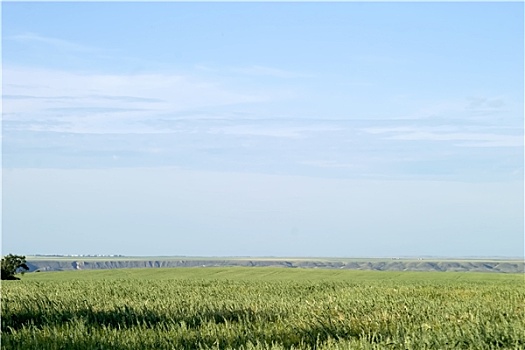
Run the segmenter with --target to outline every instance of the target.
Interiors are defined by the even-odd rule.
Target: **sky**
[[[364,2],[306,3],[102,2],[2,2],[2,254],[115,254],[145,256],[280,256],[315,257],[479,256],[518,257],[524,255],[524,4],[520,2]]]

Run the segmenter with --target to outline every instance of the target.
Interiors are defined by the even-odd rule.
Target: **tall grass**
[[[54,279],[46,280],[51,274],[43,274],[20,281],[7,281],[2,284],[1,317],[2,349],[521,349],[525,348],[525,292],[523,280],[511,276],[494,281],[481,279],[463,280],[439,277],[414,279],[414,275],[394,273],[387,279],[388,273],[378,274],[370,273],[353,278],[343,275],[338,280],[321,276],[336,276],[334,271],[311,271],[311,279],[304,278],[309,272],[289,273],[285,280],[280,269],[238,269],[194,269],[194,279],[189,274],[182,277],[138,279],[129,274],[90,280],[84,277],[80,279],[62,278],[57,272]],[[248,270],[251,277],[241,277]]]

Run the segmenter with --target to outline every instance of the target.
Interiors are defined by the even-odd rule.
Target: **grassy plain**
[[[525,287],[523,274],[365,271],[269,268],[209,268],[123,269],[29,273],[19,281],[2,282],[2,349],[521,349],[525,348]]]

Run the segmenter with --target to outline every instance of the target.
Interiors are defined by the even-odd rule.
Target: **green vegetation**
[[[27,266],[25,256],[21,256],[9,254],[1,259],[1,280],[19,280],[19,278],[15,276],[18,273],[24,274],[25,271],[29,270],[29,267]]]
[[[22,282],[7,281],[2,284],[2,349],[523,349],[525,345],[525,294],[523,275],[505,274],[354,271],[268,268],[188,268],[184,269],[139,269],[28,273]]]

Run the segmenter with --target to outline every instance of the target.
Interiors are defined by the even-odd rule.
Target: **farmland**
[[[522,274],[372,271],[269,268],[212,267],[204,268],[120,269],[30,273],[19,281],[2,282],[2,349],[356,349],[521,349],[525,347],[525,288]]]

